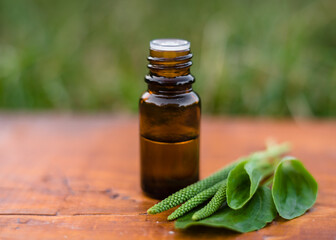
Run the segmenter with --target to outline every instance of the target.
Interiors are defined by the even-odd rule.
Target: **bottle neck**
[[[162,85],[150,83],[148,85],[148,91],[151,93],[161,95],[178,95],[188,93],[192,91],[192,87],[190,82],[190,84],[178,85]]]
[[[191,60],[192,54],[189,49],[182,51],[159,51],[150,49],[150,55],[148,58],[149,63],[148,66],[149,70],[149,74],[145,78],[145,80],[148,84],[148,90],[150,91],[164,93],[169,93],[176,92],[174,93],[192,91],[191,84],[195,81],[194,77],[190,73],[190,68],[192,64]]]

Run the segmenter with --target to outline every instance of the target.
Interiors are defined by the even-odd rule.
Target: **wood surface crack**
[[[74,195],[75,194],[71,186],[70,187],[69,179],[66,177],[63,178],[63,183],[65,186],[67,190],[70,195]]]
[[[0,216],[56,216],[59,214],[55,213],[45,214],[33,213],[0,213]]]

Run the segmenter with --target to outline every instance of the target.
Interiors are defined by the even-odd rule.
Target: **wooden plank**
[[[332,239],[335,235],[334,224],[336,217],[328,219],[322,215],[312,216],[308,213],[306,216],[287,222],[280,220],[275,221],[270,225],[263,229],[255,232],[240,234],[222,229],[195,228],[185,231],[181,231],[175,230],[171,224],[164,220],[162,216],[154,218],[142,215],[89,215],[67,216],[4,216],[0,218],[0,232],[3,239],[26,239],[26,235],[33,239],[74,239],[277,239]],[[306,225],[310,226],[309,231]],[[335,210],[331,212],[335,215]],[[324,215],[328,212],[322,212]]]
[[[302,121],[298,122],[260,119],[204,118],[202,125],[201,148],[201,176],[205,176],[240,156],[262,148],[266,138],[272,137],[280,141],[288,140],[293,143],[293,154],[301,159],[319,182],[319,196],[316,204],[305,216],[289,221],[278,219],[264,229],[249,234],[237,234],[227,230],[200,228],[184,231],[175,230],[172,223],[165,220],[169,212],[151,216],[146,215],[146,209],[156,202],[142,194],[139,184],[139,148],[137,119],[133,117],[104,115],[92,116],[39,115],[1,115],[0,120],[1,131],[0,136],[0,239],[44,239],[209,239],[334,239],[336,235],[336,146],[336,121]]]

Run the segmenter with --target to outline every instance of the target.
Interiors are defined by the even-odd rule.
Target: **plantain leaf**
[[[275,172],[273,185],[272,190],[272,194],[275,205],[278,212],[280,216],[286,219],[292,219],[299,216],[303,215],[308,209],[312,207],[316,200],[318,187],[317,183],[313,177],[305,168],[301,162],[297,159],[293,157],[286,157],[279,163],[277,167]]]
[[[240,163],[229,173],[227,185],[227,202],[230,208],[237,210],[245,205],[252,197],[256,191],[261,180],[267,176],[271,174],[274,169],[274,165],[264,161],[256,160],[250,159],[252,160],[247,160]]]
[[[272,198],[270,189],[263,187],[259,187],[251,200],[242,208],[238,210],[234,210],[226,206],[222,207],[218,212],[209,217],[199,221],[193,221],[192,217],[196,210],[195,210],[184,216],[178,219],[175,224],[175,228],[183,229],[187,228],[191,226],[197,226],[201,225],[206,226],[220,228],[226,228],[235,231],[243,233],[257,230],[263,228],[266,224],[270,222],[274,219],[276,215],[276,210]]]

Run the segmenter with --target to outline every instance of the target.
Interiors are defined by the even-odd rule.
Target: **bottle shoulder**
[[[142,95],[140,99],[140,104],[152,104],[160,106],[170,105],[185,106],[196,105],[200,104],[200,98],[196,92],[192,91],[186,93],[173,95],[169,95],[155,94],[147,91],[142,94]]]

